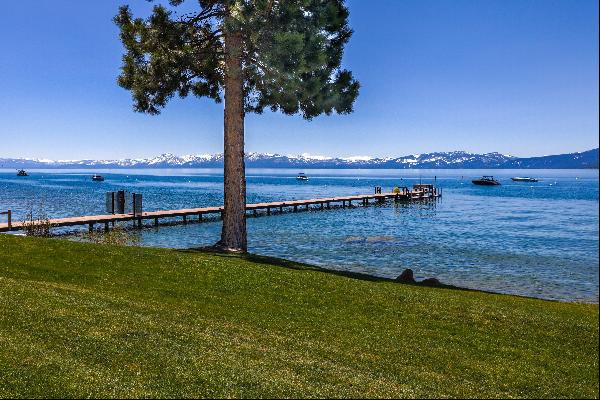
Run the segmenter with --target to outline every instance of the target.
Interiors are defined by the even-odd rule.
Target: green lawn
[[[362,279],[325,272],[306,266],[266,259],[169,250],[112,246],[0,235],[0,397],[443,397],[598,397],[598,306],[553,302],[472,291],[399,284],[390,281]]]

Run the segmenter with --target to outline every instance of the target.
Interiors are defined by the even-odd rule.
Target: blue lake
[[[297,170],[248,169],[247,174],[248,202],[257,202],[369,193],[378,185],[388,192],[394,185],[407,186],[421,182],[434,183],[443,189],[443,198],[437,202],[411,204],[388,202],[382,205],[278,215],[248,219],[249,250],[255,253],[301,261],[332,269],[355,271],[386,277],[396,277],[406,268],[412,268],[417,278],[436,277],[445,283],[471,288],[568,301],[598,302],[599,220],[598,170],[305,170],[310,179],[306,182],[295,180]],[[222,170],[196,169],[171,170],[30,170],[30,177],[16,177],[15,171],[0,170],[0,210],[12,209],[18,221],[29,210],[43,209],[51,218],[104,213],[105,192],[123,189],[143,194],[145,211],[222,205]],[[220,221],[144,229],[138,232],[141,245],[164,247],[187,248],[213,244],[220,238]],[[471,184],[471,178],[492,174],[503,183],[500,187],[484,187]],[[517,183],[510,180],[510,176],[535,176],[541,180],[536,183]],[[95,171],[106,176],[105,182],[92,182],[90,178]]]

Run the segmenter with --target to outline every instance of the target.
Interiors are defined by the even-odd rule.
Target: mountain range
[[[410,169],[518,169],[560,169],[599,168],[599,148],[588,151],[565,154],[534,157],[517,157],[496,153],[476,154],[463,151],[441,152],[394,157],[377,158],[365,156],[359,156],[342,158],[338,157],[316,156],[305,154],[295,156],[263,153],[247,153],[245,165],[249,168],[294,168],[298,169],[313,168]],[[156,157],[143,159],[101,160],[57,160],[16,158],[0,158],[0,168],[63,168],[67,169],[80,168],[221,168],[223,164],[223,154],[203,154],[180,156],[166,153]]]

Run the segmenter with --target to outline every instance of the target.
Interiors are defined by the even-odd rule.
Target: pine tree
[[[132,92],[135,111],[156,115],[175,94],[183,98],[191,94],[198,97],[208,97],[219,103],[224,99],[224,207],[222,235],[217,246],[230,251],[247,251],[245,214],[246,192],[244,157],[244,117],[247,112],[261,113],[266,109],[290,115],[300,113],[308,120],[321,114],[350,114],[360,86],[350,72],[341,68],[343,49],[353,33],[348,25],[348,11],[342,0],[188,0],[198,2],[198,12],[178,14],[177,7],[186,0],[169,0],[169,6],[155,5],[152,15],[146,19],[134,18],[128,6],[122,6],[114,20],[120,29],[120,35],[125,51],[118,84]]]

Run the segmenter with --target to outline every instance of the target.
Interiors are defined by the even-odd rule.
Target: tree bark
[[[246,225],[246,187],[244,153],[244,103],[242,61],[242,36],[240,32],[232,31],[225,33],[225,69],[224,96],[225,100],[224,121],[224,207],[221,239],[216,245],[223,250],[245,252],[247,248]]]

